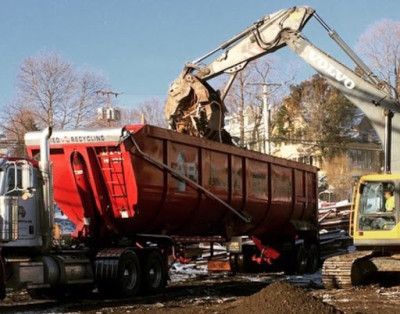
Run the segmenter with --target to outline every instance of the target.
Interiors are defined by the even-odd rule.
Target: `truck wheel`
[[[3,259],[0,255],[0,300],[1,300],[5,299],[6,295],[6,279],[5,268],[5,264]]]
[[[139,260],[137,256],[133,251],[127,250],[120,257],[118,262],[117,285],[118,294],[122,297],[131,297],[136,295],[140,288],[141,278],[141,272],[140,267]]]
[[[230,253],[229,258],[229,260],[231,271],[230,271],[232,275],[236,275],[238,271],[238,263],[237,258],[238,254]]]
[[[6,291],[5,284],[2,282],[0,282],[0,301],[4,299],[5,299],[6,295]]]
[[[231,252],[229,260],[232,274],[241,273],[254,273],[258,271],[259,267],[259,265],[254,262],[253,263],[252,256],[256,253],[255,246],[249,245],[243,245],[242,252],[243,253],[232,253]]]
[[[318,270],[319,266],[319,256],[317,247],[315,244],[311,244],[308,249],[307,271],[307,273],[314,273]]]
[[[308,253],[303,244],[302,244],[295,246],[293,250],[287,255],[286,254],[285,272],[286,274],[291,275],[297,274],[299,275],[304,274],[307,268]]]
[[[295,263],[296,261],[295,270],[296,274],[297,274],[301,275],[305,273],[307,268],[308,254],[308,253],[304,245],[303,246],[302,244],[297,246],[295,256]]]
[[[142,286],[144,291],[148,293],[157,293],[165,287],[166,283],[166,271],[162,256],[159,252],[153,251],[147,256],[142,273]]]
[[[240,273],[246,273],[247,270],[246,257],[243,253],[236,253],[230,255],[230,263],[231,271],[233,274]]]
[[[50,288],[37,288],[27,289],[27,292],[29,296],[33,299],[42,300],[63,300],[65,297],[65,293],[62,289],[54,287]]]
[[[0,272],[0,301],[4,299],[5,299],[6,295],[6,285],[4,279],[3,280],[1,269]]]

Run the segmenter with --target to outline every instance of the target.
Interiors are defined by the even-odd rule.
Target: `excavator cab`
[[[377,245],[387,246],[400,245],[400,239],[399,208],[400,201],[399,197],[400,185],[400,175],[385,174],[383,175],[369,175],[361,178],[358,187],[358,191],[355,205],[353,231],[355,246],[368,246],[373,247]]]
[[[397,222],[396,215],[396,199],[399,193],[395,193],[396,186],[399,186],[399,182],[390,181],[378,182],[371,181],[373,182],[363,182],[360,186],[360,216],[358,230],[389,230],[393,229]]]

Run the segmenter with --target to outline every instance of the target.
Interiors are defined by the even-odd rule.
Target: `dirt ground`
[[[297,276],[286,276],[282,274],[262,274],[231,276],[227,274],[208,275],[203,273],[196,273],[188,276],[177,274],[166,290],[159,294],[150,296],[138,296],[133,299],[111,300],[104,299],[95,293],[76,299],[69,299],[62,301],[32,301],[25,291],[12,294],[0,303],[0,312],[17,313],[85,313],[93,314],[108,313],[177,313],[181,314],[194,313],[231,313],[235,314],[250,313],[311,313],[398,313],[400,308],[400,286],[384,287],[377,285],[341,290],[323,290],[319,273],[303,277]]]

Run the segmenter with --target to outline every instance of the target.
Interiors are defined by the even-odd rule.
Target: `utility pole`
[[[279,87],[283,84],[273,83],[249,83],[245,85],[252,85],[261,86],[263,87],[262,92],[263,107],[262,114],[264,121],[264,151],[267,155],[271,153],[270,132],[270,115],[271,111],[268,104],[268,87],[271,86]]]
[[[107,104],[110,108],[111,106],[110,97],[111,95],[115,96],[116,99],[117,97],[117,96],[121,94],[121,93],[111,91],[107,90],[96,90],[95,93],[98,94],[103,94],[101,95],[106,96],[107,102]]]
[[[107,90],[97,90],[95,91],[96,95],[101,94],[106,97],[106,107],[104,107],[98,108],[98,120],[106,120],[107,122],[107,126],[111,127],[111,122],[114,121],[119,121],[120,119],[120,110],[116,108],[111,105],[111,95],[115,96],[115,98],[118,98],[116,97],[122,93],[120,93]]]

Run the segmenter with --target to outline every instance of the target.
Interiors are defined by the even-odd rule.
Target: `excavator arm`
[[[216,49],[195,61],[187,64],[179,77],[171,86],[166,106],[166,117],[169,121],[172,128],[179,132],[187,133],[229,143],[230,136],[223,129],[224,115],[226,111],[223,101],[238,71],[242,70],[250,61],[287,46],[346,96],[351,101],[364,112],[371,122],[381,140],[385,145],[385,170],[390,171],[391,165],[394,171],[400,171],[400,145],[396,145],[391,148],[390,139],[394,142],[400,142],[400,114],[400,105],[391,95],[391,88],[387,83],[380,81],[362,61],[338,35],[309,7],[295,7],[268,15],[228,41],[222,44]],[[357,72],[345,66],[334,58],[315,46],[305,38],[301,31],[311,17],[315,17],[320,24],[326,29],[331,37],[354,62]],[[231,76],[223,92],[216,91],[206,82],[223,73],[229,73]],[[208,65],[200,66],[200,62],[214,54],[219,50],[223,50],[222,54]]]
[[[314,10],[308,7],[290,8],[268,15],[229,40],[223,43],[216,49],[202,57],[186,65],[178,78],[171,84],[165,110],[166,118],[171,128],[178,132],[207,138],[223,142],[230,143],[230,136],[224,130],[224,116],[227,111],[223,101],[238,71],[242,70],[249,62],[266,54],[271,53],[286,45],[285,38],[282,37],[282,33],[295,33],[301,30],[313,14]],[[232,76],[222,94],[211,87],[207,81],[223,73],[227,73]],[[212,62],[205,66],[201,66],[200,62],[221,50],[224,52]]]
[[[315,12],[311,7],[294,7],[289,9],[281,10],[275,13],[265,16],[262,20],[258,21],[244,31],[227,41],[223,43],[215,50],[191,63],[194,67],[210,55],[222,49],[223,53],[215,60],[208,65],[198,68],[197,76],[204,80],[208,80],[217,76],[224,72],[233,73],[244,68],[247,63],[264,55],[275,51],[287,45],[286,39],[282,34],[294,34],[300,32]]]

